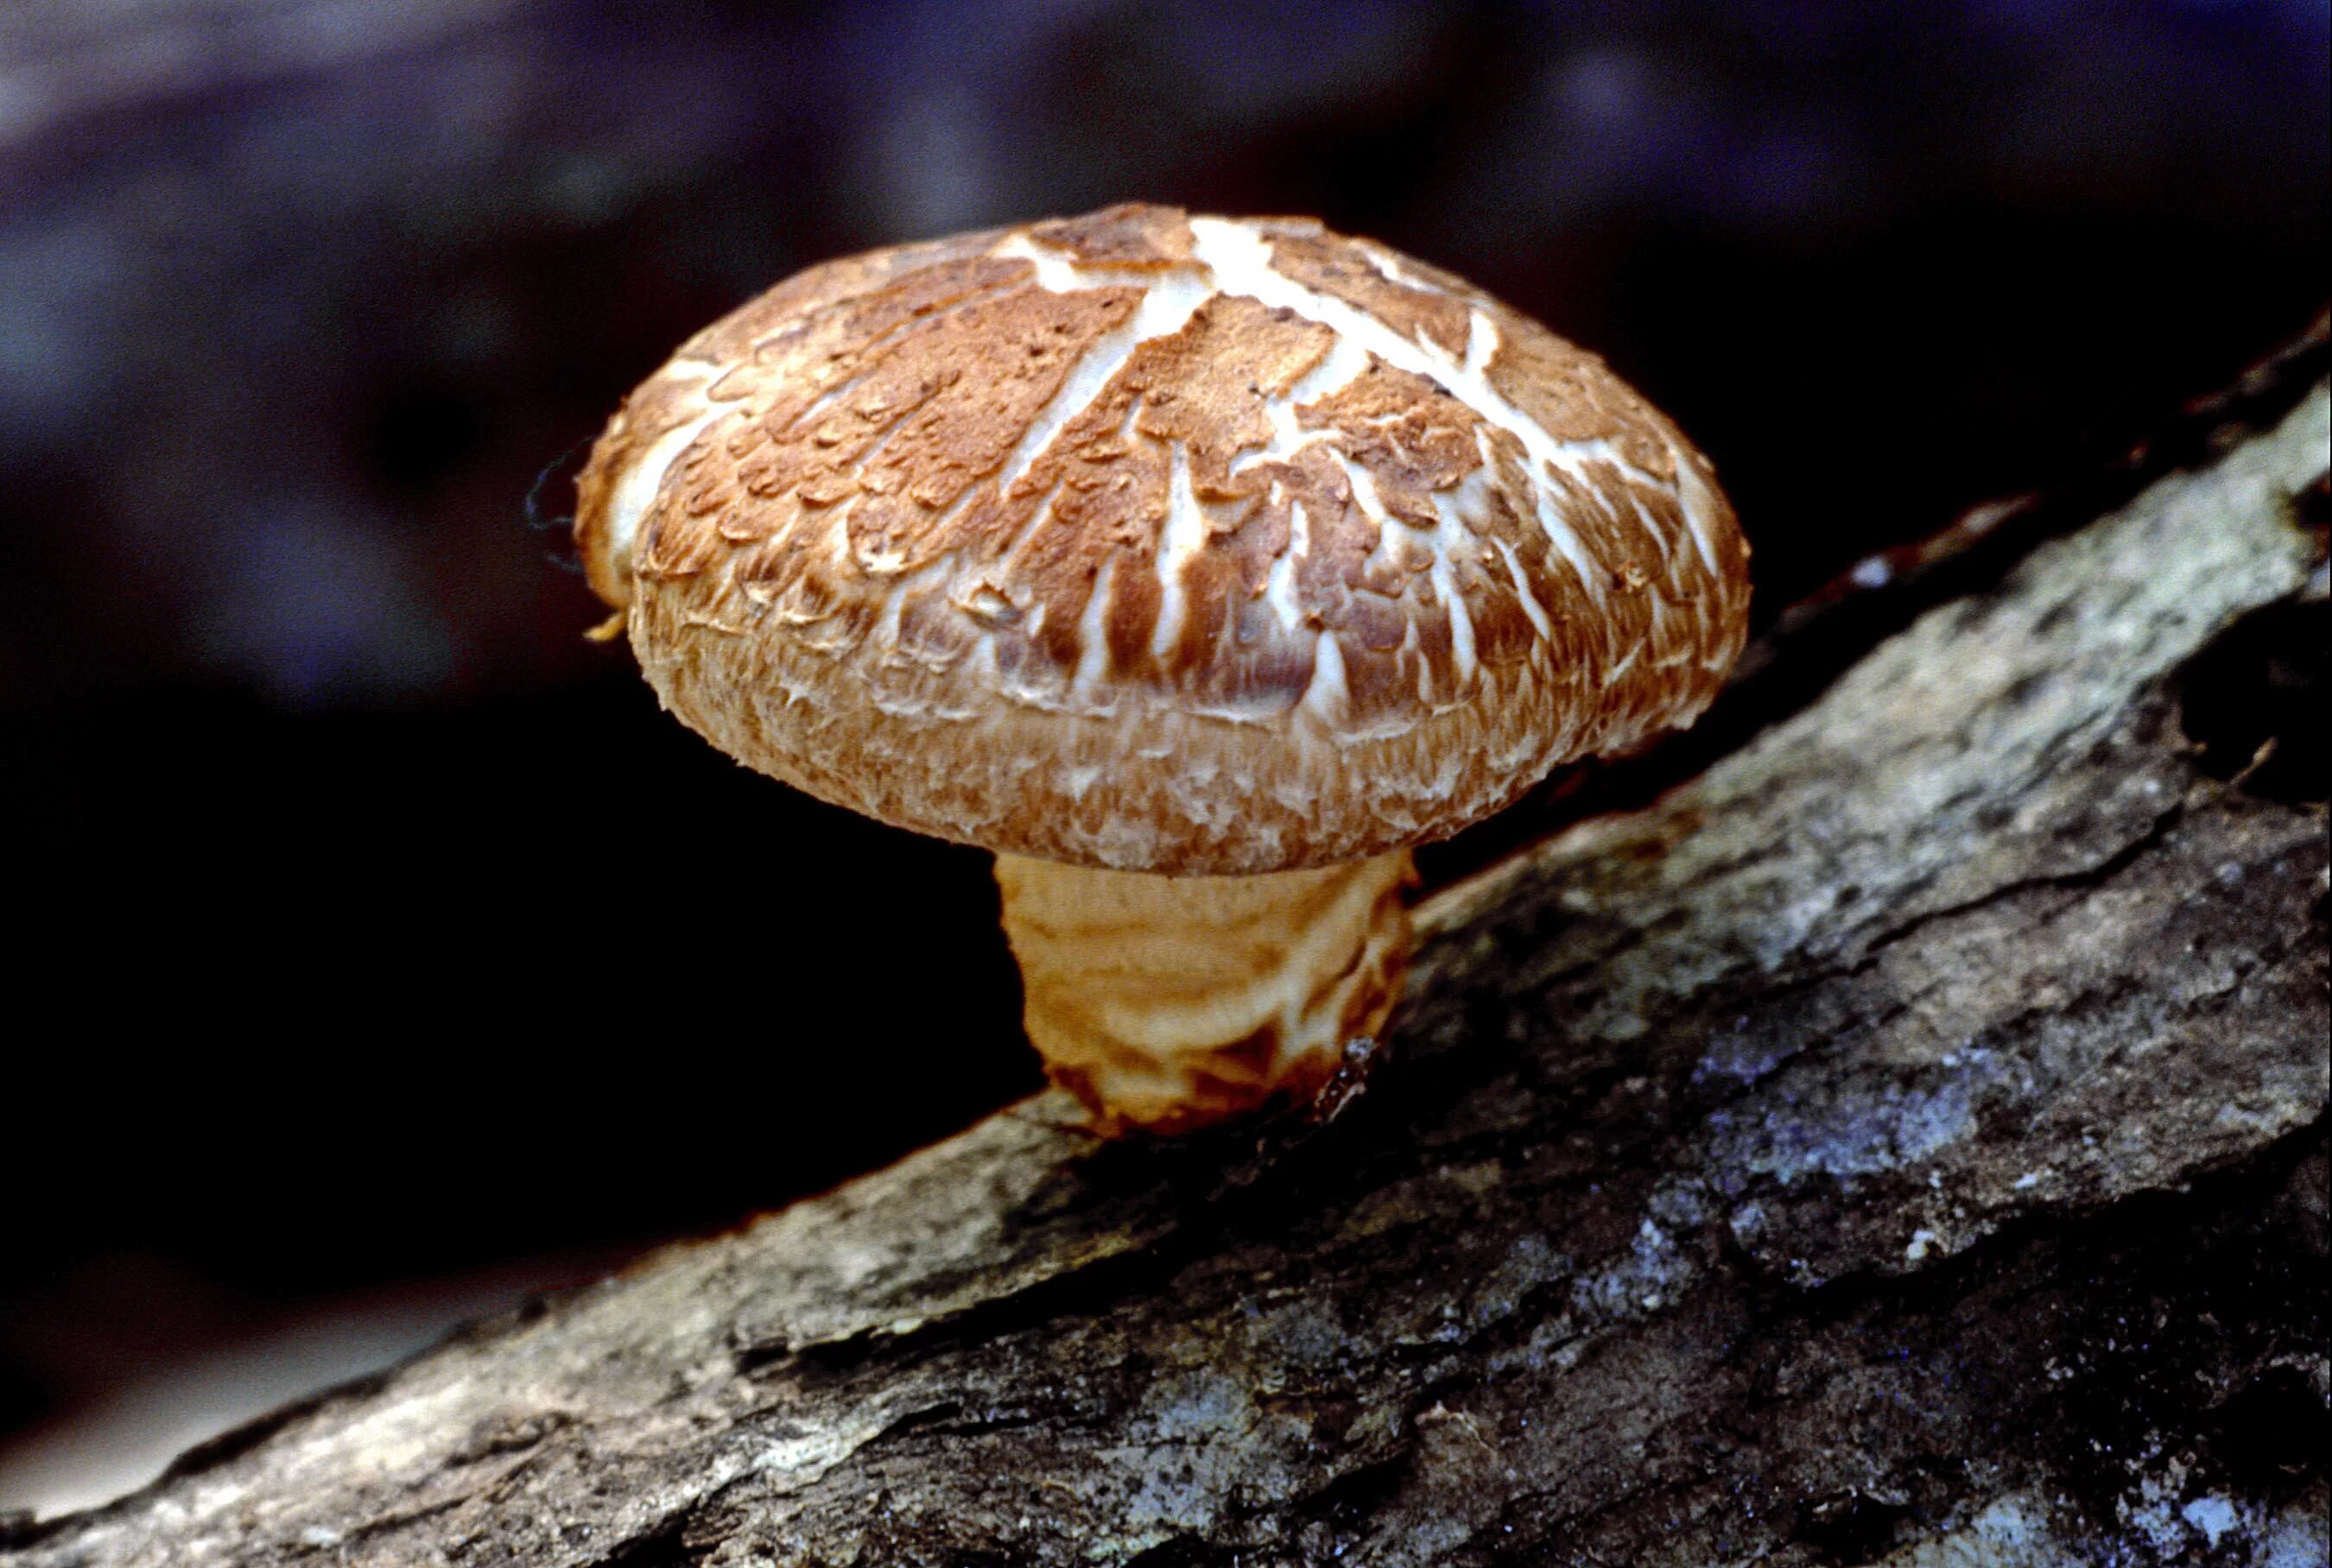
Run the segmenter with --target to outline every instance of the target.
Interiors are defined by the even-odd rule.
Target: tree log
[[[1368,1090],[1332,1123],[1159,1145],[1095,1144],[1046,1095],[837,1192],[462,1333],[422,1357],[191,1452],[152,1488],[100,1511],[0,1531],[7,1568],[252,1564],[1282,1564],[2322,1563],[2326,1553],[2327,836],[2321,721],[2293,684],[2321,665],[2326,612],[2320,498],[2332,400],[2319,385],[2284,418],[1910,622],[1802,707],[1649,804],[1579,823],[1430,899],[1410,995]]]

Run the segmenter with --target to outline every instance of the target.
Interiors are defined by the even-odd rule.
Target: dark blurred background
[[[222,1423],[411,1347],[457,1316],[596,1272],[653,1240],[717,1227],[905,1152],[1033,1086],[983,858],[875,829],[736,769],[659,713],[623,650],[582,640],[597,613],[548,519],[569,509],[573,450],[681,337],[800,265],[872,244],[1139,197],[1234,212],[1306,211],[1463,272],[1604,354],[1714,455],[1756,545],[1761,614],[1975,503],[2088,472],[2308,321],[2327,277],[2327,0],[1504,5],[1095,0],[769,8],[596,0],[22,0],[0,8],[0,771],[13,913],[0,1104],[0,1506],[94,1501]]]

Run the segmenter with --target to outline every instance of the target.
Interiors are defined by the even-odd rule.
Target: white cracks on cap
[[[1407,569],[1401,553],[1402,534],[1396,531],[1395,521],[1383,504],[1371,475],[1339,450],[1331,448],[1328,455],[1346,478],[1353,503],[1376,528],[1375,542],[1360,565],[1362,573],[1403,575]]]
[[[1334,431],[1304,428],[1300,411],[1348,385],[1379,360],[1448,388],[1488,426],[1506,431],[1521,444],[1531,466],[1535,514],[1558,555],[1572,565],[1591,596],[1600,603],[1604,589],[1585,545],[1563,520],[1558,499],[1535,474],[1546,467],[1572,474],[1591,495],[1598,489],[1584,480],[1584,462],[1610,456],[1602,443],[1558,443],[1490,386],[1486,373],[1500,342],[1496,321],[1479,307],[1471,309],[1463,360],[1428,340],[1406,338],[1365,311],[1304,287],[1271,267],[1268,241],[1247,223],[1193,217],[1194,266],[1146,271],[1085,265],[1021,233],[1007,237],[992,254],[1030,262],[1038,286],[1058,293],[1121,286],[1142,290],[1142,302],[1128,318],[1089,347],[1006,458],[997,482],[1007,494],[1043,457],[1067,427],[1103,396],[1142,343],[1180,331],[1201,306],[1219,294],[1239,294],[1330,328],[1330,347],[1318,362],[1263,405],[1271,438],[1233,460],[1231,473],[1288,460]],[[1180,636],[1188,613],[1182,571],[1208,537],[1204,517],[1190,489],[1187,453],[1177,451],[1165,526],[1155,558],[1162,603],[1151,648],[1161,656]],[[1452,546],[1468,508],[1458,498],[1454,514],[1436,498],[1443,518],[1430,537],[1435,558],[1429,580],[1448,610],[1460,681],[1469,681],[1476,667],[1473,627],[1457,587]],[[1392,546],[1391,520],[1367,471],[1331,448],[1360,510],[1380,528],[1379,553]],[[1272,573],[1265,595],[1283,630],[1296,632],[1292,539]],[[1400,286],[1448,292],[1410,274],[1378,247],[1362,252],[1381,274]],[[1477,439],[1485,471],[1495,468],[1487,441]],[[1478,490],[1482,473],[1467,481]]]
[[[1486,312],[1477,307],[1471,310],[1464,367],[1467,375],[1484,375],[1501,341],[1496,325]]]
[[[1182,442],[1172,442],[1167,516],[1155,552],[1155,570],[1161,591],[1161,604],[1151,643],[1152,654],[1163,659],[1180,640],[1188,611],[1188,596],[1183,579],[1189,565],[1205,546],[1209,533],[1208,519],[1192,489],[1188,449]]]
[[[1324,631],[1314,641],[1314,670],[1300,705],[1331,726],[1341,725],[1349,715],[1349,691],[1340,641],[1333,633]]]
[[[1344,388],[1368,369],[1371,360],[1367,349],[1339,333],[1322,359],[1282,393],[1265,401],[1263,410],[1273,432],[1267,443],[1239,453],[1228,468],[1234,477],[1260,463],[1290,461],[1307,445],[1337,433],[1332,427],[1302,428],[1300,410]]]
[[[1248,296],[1323,325],[1388,365],[1438,385],[1460,401],[1485,423],[1512,435],[1524,448],[1541,527],[1601,604],[1601,585],[1590,566],[1591,556],[1565,519],[1541,475],[1559,471],[1592,497],[1603,488],[1590,476],[1590,464],[1606,463],[1630,480],[1658,486],[1659,481],[1626,462],[1607,441],[1559,442],[1491,385],[1486,372],[1498,343],[1495,321],[1477,309],[1469,319],[1468,343],[1462,361],[1424,338],[1405,337],[1382,320],[1342,299],[1310,290],[1272,267],[1269,240],[1248,224],[1221,219],[1192,217],[1193,254],[1209,269],[1224,292]],[[1431,286],[1401,279],[1410,287]]]
[[[1677,474],[1677,491],[1687,526],[1704,565],[1713,576],[1722,580],[1724,574],[1718,561],[1714,535],[1715,525],[1721,509],[1720,503],[1689,453],[1671,441],[1668,446]]]
[[[1449,617],[1457,688],[1461,694],[1471,686],[1477,668],[1474,628],[1465,598],[1456,581],[1455,546],[1475,535],[1465,515],[1469,499],[1478,508],[1478,496],[1486,482],[1487,470],[1477,469],[1452,492],[1436,492],[1429,498],[1437,514],[1436,526],[1428,538],[1434,560],[1428,577]]]
[[[1542,642],[1551,641],[1553,632],[1552,622],[1529,586],[1527,576],[1512,546],[1503,539],[1493,538],[1493,543],[1505,561],[1521,608]]]
[[[1448,290],[1411,274],[1398,256],[1378,244],[1364,241],[1355,241],[1355,247],[1379,273],[1388,280],[1405,288],[1438,294],[1446,294]]]
[[[993,482],[1008,496],[1084,413],[1101,402],[1142,344],[1183,331],[1194,315],[1218,295],[1242,296],[1330,329],[1328,350],[1288,386],[1262,403],[1270,438],[1234,457],[1231,474],[1285,461],[1337,433],[1332,426],[1305,428],[1302,411],[1345,387],[1379,362],[1442,387],[1477,416],[1479,466],[1453,489],[1430,496],[1438,518],[1430,529],[1413,529],[1391,515],[1370,472],[1332,444],[1326,449],[1349,482],[1353,504],[1380,531],[1372,559],[1389,562],[1409,539],[1431,549],[1424,577],[1449,617],[1453,668],[1462,690],[1480,673],[1475,627],[1458,582],[1468,540],[1497,547],[1522,612],[1542,641],[1552,641],[1556,628],[1512,544],[1477,533],[1482,495],[1501,471],[1500,445],[1528,484],[1533,515],[1548,546],[1546,565],[1567,564],[1591,604],[1603,608],[1612,584],[1567,513],[1573,504],[1594,505],[1615,523],[1632,518],[1666,553],[1673,546],[1633,494],[1612,496],[1596,469],[1676,496],[1704,564],[1716,572],[1719,504],[1686,452],[1672,449],[1673,482],[1642,472],[1603,438],[1561,442],[1500,393],[1488,377],[1503,340],[1496,317],[1471,298],[1417,275],[1381,247],[1362,243],[1362,255],[1391,283],[1467,302],[1467,338],[1458,352],[1421,332],[1410,337],[1362,309],[1301,284],[1273,266],[1270,236],[1252,222],[1191,217],[1192,261],[1156,270],[1087,265],[1022,232],[1005,238],[990,254],[1029,262],[1037,286],[1060,294],[1102,289],[1140,290],[1140,302],[1125,319],[1088,346],[1003,461]],[[1208,518],[1192,489],[1189,451],[1173,442],[1166,508],[1152,563],[1161,595],[1150,651],[1163,659],[1185,633],[1190,610],[1184,575],[1210,538]],[[1104,563],[1080,618],[1080,656],[1067,695],[1076,707],[1095,703],[1109,668],[1105,622],[1114,584],[1114,561]],[[1271,565],[1260,597],[1285,634],[1305,635],[1297,571],[1310,546],[1310,518],[1292,505],[1290,539]],[[1344,715],[1349,697],[1341,648],[1330,632],[1314,634],[1314,670],[1302,705],[1332,722]],[[995,575],[983,574],[985,591],[960,606],[991,626],[1012,616]],[[1005,560],[1015,556],[1034,528],[1023,528]],[[1625,661],[1604,671],[1607,685],[1628,667]],[[1558,475],[1576,485],[1576,498],[1556,484]]]
[[[1604,576],[1576,534],[1562,518],[1556,498],[1546,486],[1534,483],[1531,486],[1534,512],[1544,534],[1579,580],[1588,598],[1599,612],[1605,608],[1607,587]]]
[[[1051,523],[1055,506],[1063,487],[1058,481],[1045,491],[1035,508],[984,569],[961,586],[955,601],[958,606],[982,622],[991,623],[1018,623],[1023,616],[1028,617],[1024,632],[1033,636],[1043,623],[1044,602],[1033,600],[1017,570],[1025,552],[1042,528]]]
[[[1038,285],[1056,294],[1116,287],[1142,289],[1143,299],[1128,318],[1090,344],[1007,457],[997,482],[1007,494],[1050,448],[1065,428],[1094,404],[1143,343],[1180,333],[1198,309],[1218,292],[1200,270],[1177,269],[1161,272],[1084,267],[1044,248],[1024,234],[1015,234],[996,248],[995,256],[1029,261],[1035,266]]]
[[[1106,619],[1117,560],[1114,556],[1104,559],[1094,577],[1079,624],[1079,658],[1070,683],[1071,695],[1078,705],[1094,708],[1093,696],[1107,676],[1109,660]]]
[[[1013,233],[989,252],[994,258],[1027,261],[1034,267],[1039,285],[1055,293],[1075,292],[1084,289],[1104,286],[1102,282],[1087,280],[1104,269],[1085,269],[1054,248],[1040,244],[1026,233]],[[1141,286],[1140,276],[1125,274],[1120,269],[1115,276],[1133,279],[1135,286]]]
[[[1448,556],[1438,551],[1429,577],[1447,611],[1449,620],[1457,692],[1462,696],[1471,685],[1477,669],[1473,625],[1462,594],[1458,591]]]
[[[1378,527],[1381,540],[1391,521],[1373,479],[1367,470],[1355,463],[1341,450],[1331,449],[1329,456],[1345,476],[1355,505]]]
[[[1300,501],[1290,502],[1290,539],[1274,561],[1265,584],[1264,598],[1284,632],[1293,634],[1300,630],[1305,620],[1295,600],[1295,575],[1300,561],[1310,555],[1310,521]],[[1279,499],[1276,485],[1273,501]]]

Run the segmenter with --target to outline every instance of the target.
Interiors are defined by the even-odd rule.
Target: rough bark
[[[1410,998],[1369,1090],[1327,1127],[1166,1147],[1095,1145],[1040,1097],[895,1166],[730,1235],[653,1254],[618,1278],[472,1329],[415,1362],[191,1453],[154,1488],[98,1513],[14,1530],[9,1568],[227,1563],[1388,1564],[2322,1562],[2326,1546],[2327,835],[2321,719],[2292,689],[2324,641],[2321,499],[2331,399],[2318,387],[2294,413],[1880,641],[1811,702],[1647,807],[1582,823],[1432,899]]]

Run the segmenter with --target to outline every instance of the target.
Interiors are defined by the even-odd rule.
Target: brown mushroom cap
[[[1689,722],[1715,695],[1745,634],[1746,548],[1705,458],[1600,361],[1450,274],[1305,219],[1228,220],[1136,205],[874,252],[808,269],[700,333],[627,400],[580,475],[578,530],[593,586],[627,613],[638,660],[667,707],[736,758],[820,797],[902,827],[1022,855],[1125,870],[1228,875],[1338,863],[1449,834],[1507,804],[1557,765]]]

